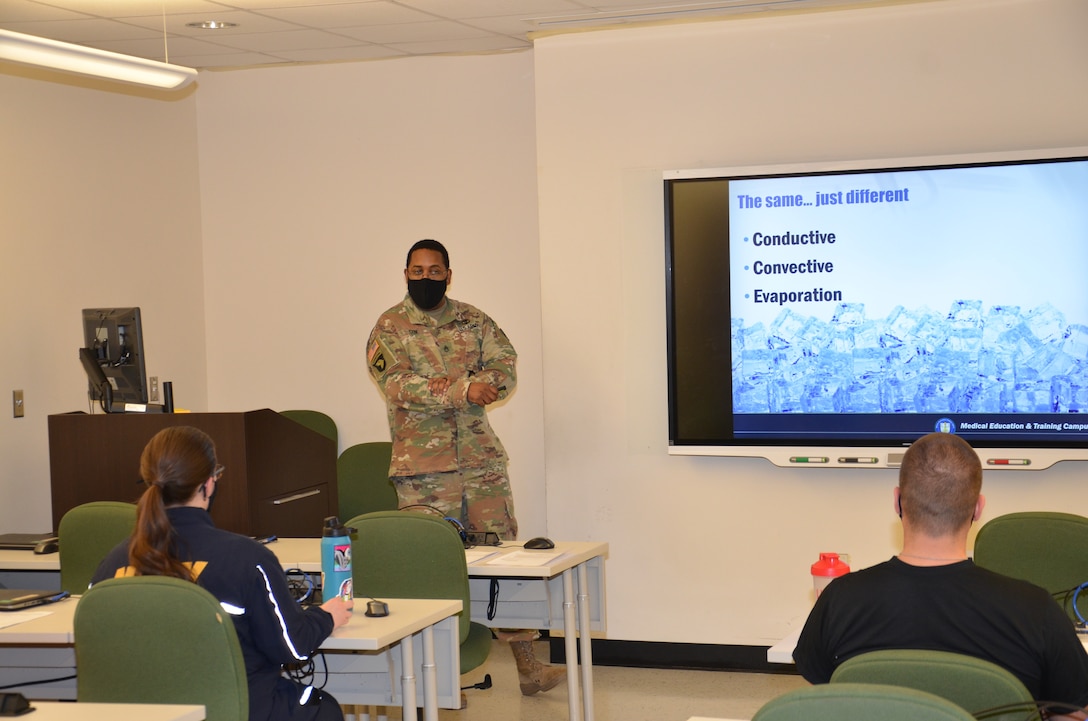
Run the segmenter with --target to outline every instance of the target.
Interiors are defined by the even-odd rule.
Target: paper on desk
[[[0,614],[0,628],[5,628],[39,618],[45,617],[51,614],[51,612],[45,611],[13,611]]]
[[[469,566],[497,553],[497,551],[493,550],[479,548],[465,549],[466,562]]]
[[[544,552],[537,550],[519,550],[500,555],[487,561],[485,565],[491,564],[507,566],[537,567],[547,565],[563,555],[563,551]]]

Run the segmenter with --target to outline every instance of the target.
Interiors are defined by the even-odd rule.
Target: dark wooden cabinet
[[[61,414],[48,416],[53,531],[66,511],[79,504],[100,500],[137,501],[144,488],[139,472],[139,457],[148,440],[162,428],[178,425],[192,425],[209,434],[215,442],[219,463],[227,467],[210,513],[218,527],[249,536],[320,537],[324,517],[337,514],[336,471],[336,444],[330,439],[268,409],[238,413],[128,414]]]

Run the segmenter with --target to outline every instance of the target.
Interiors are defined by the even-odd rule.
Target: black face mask
[[[414,303],[422,310],[431,310],[437,307],[442,301],[446,291],[447,280],[435,280],[428,278],[423,278],[418,280],[408,279],[408,292]]]

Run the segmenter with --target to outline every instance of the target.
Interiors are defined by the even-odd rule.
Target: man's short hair
[[[956,435],[945,433],[931,433],[914,442],[905,453],[899,472],[900,512],[909,519],[913,527],[925,534],[936,537],[951,534],[971,523],[982,485],[982,469],[978,456],[968,443]]]
[[[441,254],[445,267],[449,269],[449,255],[445,247],[438,241],[431,239],[424,239],[416,242],[409,250],[406,259],[406,268],[410,267],[412,254],[417,250],[423,249],[435,251]]]

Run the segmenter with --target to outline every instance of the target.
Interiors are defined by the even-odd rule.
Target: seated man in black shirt
[[[1057,701],[1083,709],[1088,703],[1088,657],[1069,618],[1045,589],[974,566],[965,549],[969,528],[980,516],[984,505],[981,464],[976,453],[962,438],[949,434],[933,433],[918,440],[905,452],[893,498],[903,526],[903,551],[888,561],[835,579],[820,595],[804,627],[793,655],[800,673],[811,683],[827,683],[838,664],[854,656],[879,649],[919,649],[947,651],[982,658],[1005,668],[1018,677],[1037,700]],[[1083,712],[1075,712],[1071,718],[1086,718]]]

